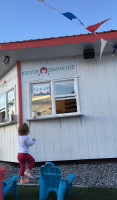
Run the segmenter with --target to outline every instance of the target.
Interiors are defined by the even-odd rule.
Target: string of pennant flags
[[[100,26],[106,22],[112,18],[110,18],[105,20],[93,25],[86,27],[85,27],[83,22],[77,17],[73,14],[74,13],[68,12],[62,13],[55,8],[46,3],[45,4],[45,0],[37,0],[39,1],[44,4],[44,5],[48,7],[56,12],[57,12],[63,16],[70,20],[74,23],[75,23],[80,26],[84,28],[94,34],[98,37],[99,37],[101,42],[100,55],[100,60],[102,55],[102,54],[107,43],[111,45],[113,48],[113,52],[114,54],[117,49],[117,45],[114,45],[110,42],[104,39],[95,33],[95,32]]]

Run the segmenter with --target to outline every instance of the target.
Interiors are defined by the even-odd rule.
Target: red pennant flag
[[[101,25],[110,19],[112,18],[110,18],[108,19],[94,25],[90,26],[89,25],[86,29],[93,33],[98,29],[100,25]]]

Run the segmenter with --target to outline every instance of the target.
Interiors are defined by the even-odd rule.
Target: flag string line
[[[84,29],[90,31],[81,23],[79,23],[75,21],[72,19],[72,20],[64,15],[64,14],[59,11],[55,8],[51,6],[44,2],[44,0],[37,0],[39,1],[44,4],[44,5],[48,7],[56,12],[57,12],[66,18],[67,18],[71,21],[79,26],[83,27]],[[94,35],[98,37],[99,38],[104,40],[108,43],[114,48],[113,46],[114,46],[112,43],[102,38],[102,37],[95,33],[93,33]],[[81,22],[78,18],[75,19],[77,19]],[[92,33],[91,31],[90,32]]]
[[[95,35],[101,39],[105,40],[106,39],[104,39],[100,36],[98,34],[94,33],[94,35]],[[110,42],[106,40],[107,42],[108,43],[112,46],[114,45]]]
[[[42,1],[40,2],[44,4],[44,5],[57,12],[66,18],[68,17],[66,17],[59,11],[53,7]],[[84,27],[84,26],[75,21],[71,20],[72,22],[77,24],[82,27]],[[41,0],[39,0],[39,1],[40,1]]]

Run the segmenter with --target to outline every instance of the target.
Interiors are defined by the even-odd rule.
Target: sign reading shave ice
[[[49,79],[60,78],[70,76],[76,76],[76,63],[75,59],[69,59],[67,60],[56,60],[45,62],[38,62],[22,63],[22,80],[30,80]]]

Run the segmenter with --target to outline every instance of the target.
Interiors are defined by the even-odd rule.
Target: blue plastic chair
[[[39,200],[46,200],[50,191],[52,191],[56,192],[57,196],[57,200],[64,200],[64,195],[67,188],[68,190],[69,195],[72,195],[72,181],[75,175],[70,173],[68,179],[65,179],[61,178],[61,172],[60,168],[56,166],[53,163],[49,162],[48,162],[44,165],[42,165],[40,170],[41,172],[40,176],[37,177],[37,179],[39,179],[40,192],[39,195]]]
[[[17,197],[17,182],[18,176],[13,176],[10,180],[6,182],[7,181],[2,181],[2,185],[3,199],[4,200],[6,194],[11,190],[14,192],[15,197]]]

